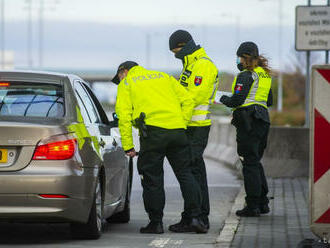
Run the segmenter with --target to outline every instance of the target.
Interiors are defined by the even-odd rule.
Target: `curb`
[[[241,218],[236,216],[235,212],[243,207],[245,202],[244,198],[245,192],[244,187],[242,186],[240,191],[236,197],[233,205],[229,215],[226,219],[224,223],[223,229],[221,230],[219,235],[216,239],[216,247],[226,248],[230,248],[231,244],[233,240],[239,224],[240,219]]]

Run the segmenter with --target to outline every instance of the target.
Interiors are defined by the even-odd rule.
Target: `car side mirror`
[[[116,113],[114,112],[112,113],[113,121],[109,121],[110,126],[111,128],[116,127],[118,127],[118,121],[119,119]]]

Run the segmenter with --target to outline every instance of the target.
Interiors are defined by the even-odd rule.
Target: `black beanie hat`
[[[184,30],[178,30],[173,33],[172,34],[169,39],[169,46],[170,50],[174,49],[175,48],[181,47],[183,46],[178,44],[182,43],[185,44],[189,42],[190,40],[194,40],[193,39],[190,33]]]
[[[259,53],[257,45],[253,42],[243,42],[239,47],[237,51],[237,56],[241,57],[245,54],[249,55],[253,57],[258,57],[259,55]]]

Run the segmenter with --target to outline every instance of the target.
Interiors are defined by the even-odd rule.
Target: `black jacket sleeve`
[[[268,96],[267,103],[267,107],[269,107],[273,105],[273,98],[272,89],[270,89]]]
[[[253,83],[252,73],[249,71],[245,71],[241,73],[237,76],[237,77],[234,94],[230,97],[226,96],[222,96],[220,100],[220,102],[221,102],[228,107],[233,108],[235,108],[243,104],[247,97],[251,87]]]

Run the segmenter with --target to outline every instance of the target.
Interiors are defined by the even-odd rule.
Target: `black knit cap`
[[[241,57],[245,54],[249,55],[253,57],[258,57],[259,55],[259,53],[257,45],[253,42],[243,42],[239,47],[237,51],[237,56]]]
[[[121,70],[125,69],[129,70],[133,67],[139,65],[136,62],[132,61],[128,61],[121,63],[118,68],[117,71],[117,72],[115,76],[111,81],[116,84],[118,85],[120,82],[119,76],[118,75]]]
[[[175,49],[173,48],[183,47],[183,44],[185,44],[189,42],[190,40],[194,40],[193,39],[190,33],[184,30],[178,30],[173,33],[172,34],[169,39],[169,46],[170,50]]]

